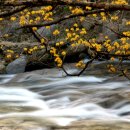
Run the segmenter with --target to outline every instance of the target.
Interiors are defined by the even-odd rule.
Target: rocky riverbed
[[[129,113],[130,107],[129,103],[130,99],[130,84],[128,80],[122,77],[116,75],[106,74],[103,68],[105,63],[101,63],[100,68],[97,69],[96,70],[92,68],[86,71],[83,76],[77,77],[66,77],[64,72],[55,68],[56,69],[46,69],[23,73],[15,75],[0,75],[1,84],[0,87],[0,130],[31,130],[33,129],[38,130],[63,130],[67,129],[72,130],[119,130],[117,129],[126,130],[130,130],[130,117]],[[70,65],[66,65],[67,71],[73,73],[74,73],[78,70],[72,69]],[[99,62],[95,63],[96,69],[99,64]]]

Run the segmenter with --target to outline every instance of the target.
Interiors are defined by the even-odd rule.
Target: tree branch
[[[121,4],[115,5],[117,4],[102,3],[89,2],[85,1],[70,1],[54,0],[42,0],[38,1],[40,0],[34,0],[30,1],[26,0],[28,1],[13,2],[8,2],[4,3],[3,7],[4,6],[15,6],[28,5],[39,6],[54,5],[54,4],[57,5],[64,5],[75,6],[79,6],[83,7],[86,6],[90,6],[94,8],[100,9],[113,10],[125,10],[130,11],[130,5],[119,5]]]
[[[41,24],[28,24],[23,26],[17,29],[32,27],[39,27],[48,26],[59,23],[65,20],[72,18],[83,16],[87,16],[87,15],[96,13],[105,12],[105,10],[104,9],[100,9],[98,10],[88,11],[82,14],[74,14],[68,15],[58,19],[54,20],[53,21]]]
[[[0,17],[7,17],[17,13],[29,7],[27,6],[21,6],[23,7],[19,7],[12,10],[8,12],[4,12],[0,13]]]
[[[95,56],[95,57],[90,60],[86,63],[84,68],[77,74],[69,74],[65,69],[63,65],[62,67],[63,72],[64,71],[67,76],[80,76],[88,67],[97,57],[98,55]]]

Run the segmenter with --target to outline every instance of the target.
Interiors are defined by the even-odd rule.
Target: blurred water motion
[[[0,119],[6,119],[25,120],[29,120],[40,123],[45,124],[50,124],[64,126],[69,124],[72,122],[82,120],[89,120],[112,121],[117,121],[130,122],[130,85],[129,81],[120,81],[122,82],[109,81],[110,77],[103,77],[87,76],[73,77],[53,78],[49,77],[39,78],[35,78],[21,79],[17,83],[17,81],[13,82],[11,81],[15,75],[6,75],[4,76],[0,76],[1,83],[0,88]]]

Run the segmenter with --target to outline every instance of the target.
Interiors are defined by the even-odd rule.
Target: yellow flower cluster
[[[60,34],[60,31],[57,29],[53,31],[53,35],[57,35]]]
[[[4,20],[4,18],[0,18],[0,21]]]
[[[125,37],[123,37],[118,41],[113,42],[115,43],[111,43],[109,39],[104,42],[102,46],[102,50],[107,50],[107,52],[112,53],[117,55],[121,55],[130,54],[130,49],[129,38]]]
[[[97,14],[92,14],[93,17],[97,17]]]
[[[22,26],[26,24],[26,17],[22,15],[21,17],[20,15],[20,20],[19,24]]]
[[[46,13],[43,19],[47,21],[53,21],[53,18],[51,16],[54,14],[51,12],[47,12],[49,13]]]
[[[49,29],[50,29],[50,26],[47,26],[44,28]]]
[[[106,14],[103,12],[101,12],[100,15],[101,15],[102,21],[106,21],[107,19]]]
[[[32,27],[32,30],[35,31],[39,28],[36,27]]]
[[[12,21],[15,21],[16,19],[17,18],[13,16],[9,19]]]
[[[118,16],[113,16],[112,15],[111,20],[116,21],[118,20]]]
[[[81,22],[85,20],[85,17],[81,16],[83,17],[80,17],[80,20]]]
[[[12,50],[6,50],[6,52],[10,53],[14,53],[14,51]]]
[[[124,44],[127,42],[128,38],[124,37],[123,37],[120,39],[123,45]]]
[[[64,42],[62,41],[58,42],[57,41],[56,46],[63,46],[64,44]]]
[[[5,38],[9,37],[9,34],[3,34],[5,35],[2,37],[7,37]]]
[[[55,63],[56,62],[58,67],[62,67],[62,61],[60,57],[56,57],[55,59]]]
[[[122,47],[123,49],[127,51],[130,47],[130,44],[128,43],[127,43],[123,46]]]
[[[85,36],[83,35],[87,34],[87,32],[85,28],[79,29],[81,28],[79,28],[77,23],[74,23],[73,27],[72,27],[69,29],[64,30],[66,31],[66,40],[68,40],[70,42],[74,42],[79,44],[83,43],[84,39],[83,41],[82,36]]]
[[[61,55],[62,54],[64,57],[66,55],[66,51],[62,51]]]
[[[11,54],[7,54],[6,57],[7,58],[9,59],[13,57],[12,56]]]
[[[20,23],[19,21],[20,25],[31,24],[35,24],[40,22],[44,20],[45,21],[52,21],[53,20],[52,15],[53,17],[53,13],[51,12],[52,8],[52,6],[45,6],[43,7],[39,8],[41,9],[35,9],[31,11],[27,9],[25,9],[25,10],[20,12],[21,16],[20,17]],[[10,19],[13,21],[16,20],[14,17]]]
[[[96,50],[97,51],[101,51],[102,47],[101,44],[93,44],[93,46]]]
[[[45,39],[43,37],[41,40],[41,44],[45,43]]]
[[[112,4],[123,5],[128,5],[128,2],[125,0],[113,0],[112,3]]]
[[[71,13],[74,14],[83,14],[84,12],[82,8],[81,8],[75,7],[77,8],[71,9]]]
[[[28,50],[28,54],[32,54],[34,50],[32,49],[34,48],[31,48]]]
[[[85,62],[84,64],[83,60],[79,61],[75,66],[78,68],[82,68],[82,70],[85,66]]]
[[[123,35],[130,37],[130,31],[125,31],[127,32],[123,32]]]
[[[101,50],[103,46],[100,44],[96,43],[96,39],[94,38],[92,39],[91,40],[91,41],[88,45],[93,48],[97,51],[101,51]]]
[[[41,18],[42,17],[38,16],[35,18],[35,22],[36,20],[37,22],[41,20]]]
[[[116,59],[113,57],[111,57],[110,60],[113,61]]]
[[[56,61],[57,67],[62,67],[63,62],[62,61],[62,60],[58,54],[57,55],[56,48],[52,47],[51,46],[50,53],[51,54],[55,57],[54,58],[55,63]]]
[[[32,54],[32,53],[41,49],[46,48],[44,47],[46,46],[42,45],[39,46],[36,45],[30,48],[26,48],[28,47],[23,48],[23,51],[27,54]]]
[[[6,50],[5,51],[5,60],[6,62],[10,62],[19,57],[20,55],[16,52],[14,50],[8,49]],[[3,47],[2,45],[1,48]]]
[[[52,10],[52,6],[47,6],[40,8],[45,11],[48,11]]]
[[[118,70],[112,65],[107,65],[108,71],[109,72],[114,73]]]
[[[114,42],[114,44],[112,44],[116,47],[114,48],[119,48],[119,46],[120,46],[118,42]]]
[[[85,35],[83,34],[87,34],[87,32],[85,28],[82,28],[81,32],[80,30],[80,34]]]
[[[130,21],[128,21],[127,20],[126,25],[130,25]]]
[[[5,56],[6,60],[12,60],[14,55],[14,51],[12,50],[6,50],[6,52]]]
[[[92,8],[93,7],[87,6],[86,5],[86,10],[91,10]]]

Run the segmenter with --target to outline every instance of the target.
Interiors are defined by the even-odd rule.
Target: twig
[[[89,65],[90,64],[96,59],[98,55],[95,56],[95,57],[90,60],[86,63],[84,68],[77,74],[69,74],[64,67],[63,65],[62,67],[63,72],[64,71],[67,76],[79,76],[86,70]]]

